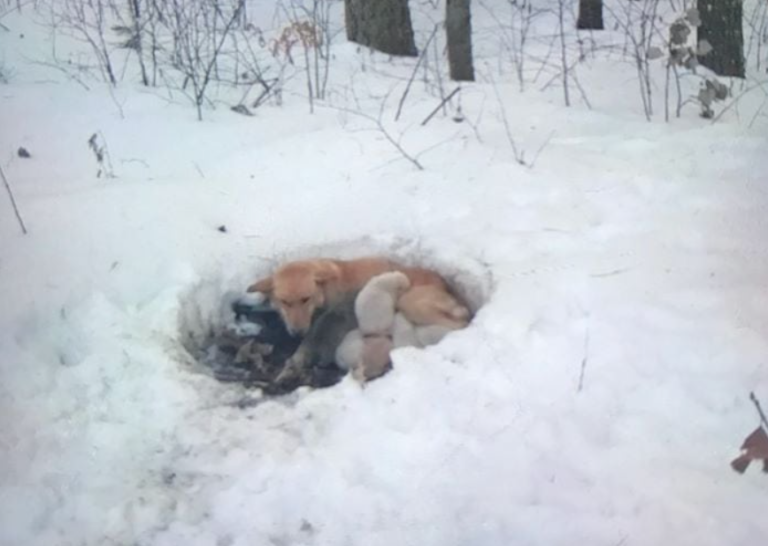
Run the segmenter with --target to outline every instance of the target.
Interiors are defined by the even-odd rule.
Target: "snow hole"
[[[300,340],[289,336],[284,330],[278,316],[267,311],[268,303],[259,301],[254,294],[246,294],[245,288],[256,280],[268,276],[277,266],[288,261],[319,257],[345,259],[371,255],[385,256],[406,265],[425,267],[438,272],[445,278],[454,294],[468,306],[474,316],[488,299],[493,288],[493,282],[489,269],[478,259],[468,256],[467,252],[442,245],[429,249],[422,242],[400,241],[364,240],[299,248],[269,260],[265,259],[257,266],[227,278],[220,274],[198,282],[183,296],[180,313],[181,342],[196,370],[224,382],[260,388],[268,395],[286,394],[301,386],[320,388],[335,385],[347,372],[335,366],[313,367],[311,375],[277,386],[273,380],[285,360],[299,344]],[[259,343],[244,345],[256,334],[269,337],[269,346]],[[258,311],[242,314],[249,309]]]

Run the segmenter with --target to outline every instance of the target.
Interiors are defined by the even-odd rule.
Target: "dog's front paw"
[[[288,392],[305,383],[304,370],[303,366],[298,365],[290,359],[285,362],[282,370],[281,370],[272,383],[275,388]]]
[[[286,360],[285,367],[290,368],[301,369],[305,367],[307,363],[307,359],[305,353],[300,350]]]

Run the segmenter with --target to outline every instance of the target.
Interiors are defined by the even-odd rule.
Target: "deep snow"
[[[755,545],[768,536],[765,508],[768,478],[753,468],[741,477],[728,467],[744,437],[758,424],[750,390],[768,405],[768,122],[733,110],[715,125],[697,118],[694,110],[670,124],[642,119],[632,65],[605,61],[583,68],[582,78],[605,87],[589,87],[594,108],[564,108],[557,92],[519,91],[514,83],[499,83],[511,126],[529,158],[546,143],[532,170],[514,162],[494,92],[486,80],[462,92],[462,112],[477,128],[442,117],[418,127],[437,99],[419,88],[405,111],[408,121],[391,127],[426,168],[418,172],[365,120],[340,109],[353,81],[365,111],[376,116],[382,94],[409,76],[413,61],[392,61],[337,44],[334,81],[345,88],[310,116],[298,82],[282,107],[264,106],[250,119],[219,108],[198,123],[188,102],[126,84],[113,91],[92,80],[87,91],[55,70],[31,63],[49,50],[49,35],[26,14],[5,16],[0,46],[14,78],[0,89],[0,158],[31,233],[22,237],[4,193],[0,198],[0,545],[286,545],[567,545]],[[349,256],[381,252],[440,268],[480,308],[470,327],[425,350],[398,349],[393,372],[362,391],[349,377],[336,387],[269,400],[211,379],[185,352],[183,342],[220,316],[222,299],[284,259],[315,254]],[[116,178],[100,178],[86,140],[98,130],[107,141]],[[489,41],[491,22],[478,15],[477,36]],[[31,160],[14,157],[19,145],[30,149]],[[739,107],[753,113],[761,98]],[[245,396],[256,400],[243,410],[237,405]],[[399,91],[386,108],[390,120]]]

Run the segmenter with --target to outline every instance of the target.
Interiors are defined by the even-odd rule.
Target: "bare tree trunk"
[[[697,4],[701,19],[701,24],[698,28],[698,42],[705,40],[712,46],[712,50],[707,54],[700,57],[701,64],[709,68],[719,75],[744,78],[745,74],[744,45],[742,22],[743,11],[742,0],[698,0]]]
[[[129,4],[131,17],[133,24],[134,39],[135,41],[134,45],[137,55],[141,71],[142,85],[149,86],[149,79],[144,60],[143,43],[144,35],[142,26],[142,14],[140,0],[130,0]]]
[[[446,26],[448,55],[451,79],[458,81],[475,81],[472,53],[472,38],[470,4],[470,0],[446,0]]]
[[[602,30],[604,29],[603,18],[603,0],[579,0],[579,9],[577,23],[577,29]]]
[[[418,52],[415,45],[414,36],[408,4],[408,0],[345,0],[345,17],[347,38],[351,41],[391,55],[408,56],[417,56]]]

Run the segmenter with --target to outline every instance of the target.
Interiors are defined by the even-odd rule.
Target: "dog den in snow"
[[[487,272],[477,263],[464,261],[463,266],[428,263],[394,257],[401,270],[367,271],[362,285],[334,290],[333,280],[310,284],[320,292],[305,293],[302,286],[280,286],[280,272],[298,262],[299,269],[316,261],[299,258],[282,260],[280,266],[256,272],[251,278],[262,281],[223,291],[217,283],[201,283],[192,293],[182,312],[183,345],[202,371],[220,381],[260,390],[266,395],[284,395],[302,387],[323,388],[335,385],[349,373],[361,383],[380,378],[393,367],[391,353],[401,347],[425,348],[438,343],[452,332],[466,328],[485,299],[490,288]],[[305,329],[291,328],[299,306],[309,306],[309,318]],[[353,258],[339,260],[334,258],[327,261],[354,268],[359,262]]]

